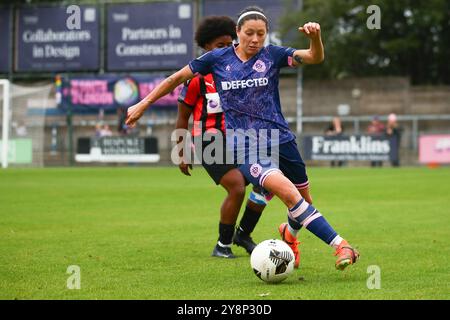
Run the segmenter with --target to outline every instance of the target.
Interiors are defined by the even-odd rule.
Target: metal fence
[[[450,114],[435,115],[429,114],[427,115],[397,115],[397,121],[402,125],[403,129],[409,129],[404,133],[409,137],[407,145],[403,144],[403,147],[410,147],[413,151],[418,151],[418,142],[421,132],[429,134],[436,133],[450,133]],[[359,134],[363,132],[362,127],[362,123],[371,122],[375,115],[366,115],[364,116],[346,116],[340,117],[342,123],[347,123],[352,124],[353,129],[352,133]],[[314,117],[308,116],[310,117],[302,117],[302,124],[325,124],[329,123],[333,120],[334,116],[318,116]],[[440,129],[436,130],[420,130],[420,124],[425,121],[442,122],[444,123],[439,126]],[[296,124],[296,119],[294,116],[286,119],[291,124]],[[388,116],[379,116],[379,121],[387,121]],[[298,132],[298,134],[309,133],[303,129],[303,132]],[[445,122],[449,122],[446,126]]]
[[[418,165],[418,142],[421,134],[450,133],[450,114],[443,115],[398,115],[397,120],[402,129],[402,136],[400,144],[400,152],[402,160],[402,165]],[[67,132],[71,131],[65,121],[46,121],[48,128],[44,131],[49,135],[57,131],[60,135],[58,139],[48,137],[46,141],[59,141],[57,147],[47,144],[46,150],[54,152],[58,150],[59,157],[49,156],[45,159],[54,159],[46,165],[67,165],[74,164],[72,157],[74,152],[68,149],[71,145],[76,146],[76,139],[81,136],[85,136],[93,131],[97,120],[93,116],[89,119],[82,117],[76,117],[70,124],[74,133],[72,143],[69,143]],[[139,136],[154,136],[159,142],[161,159],[158,165],[172,165],[169,158],[173,146],[169,136],[175,127],[176,113],[160,113],[156,115],[145,115],[139,123]],[[303,135],[318,134],[323,134],[325,126],[332,121],[333,116],[320,116],[318,117],[302,117],[303,132],[296,134],[300,140]],[[374,115],[352,116],[340,117],[346,129],[344,134],[364,134],[364,126],[373,119]],[[296,117],[286,118],[292,130],[296,129]],[[117,121],[112,117],[102,120],[113,128]],[[379,116],[380,121],[388,120],[386,116]]]

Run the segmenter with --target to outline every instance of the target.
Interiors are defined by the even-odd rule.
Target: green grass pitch
[[[302,259],[300,268],[284,282],[271,286],[258,279],[250,268],[249,257],[242,248],[232,247],[238,259],[228,260],[210,257],[218,235],[219,208],[225,193],[213,183],[201,167],[194,168],[193,177],[185,177],[175,168],[122,168],[9,169],[0,171],[0,299],[249,299],[254,300],[277,299],[450,299],[450,168],[429,169],[425,168],[376,169],[368,168],[309,168],[309,175],[315,205],[340,234],[360,250],[361,260],[343,272],[335,271],[333,250],[304,229],[300,233]],[[255,241],[278,238],[277,226],[286,219],[286,210],[278,199],[273,199],[267,208],[253,234]],[[67,289],[68,267],[74,265],[80,268],[80,289]],[[380,270],[380,289],[369,289],[374,276],[372,267]]]

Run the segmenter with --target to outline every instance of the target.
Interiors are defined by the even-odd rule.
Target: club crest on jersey
[[[250,168],[250,174],[255,178],[256,178],[260,175],[262,171],[262,167],[261,165],[256,163],[257,164],[253,164]]]
[[[229,65],[227,65],[225,69],[226,71],[230,71],[231,70],[231,66]]]
[[[266,70],[266,66],[264,62],[260,60],[257,60],[253,66],[253,69],[258,72],[264,72]]]
[[[207,113],[209,114],[214,113],[218,113],[223,112],[220,101],[220,97],[219,97],[218,93],[206,93],[207,105]]]

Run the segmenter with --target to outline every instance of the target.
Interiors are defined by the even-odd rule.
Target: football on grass
[[[269,239],[271,240],[266,240],[258,244],[252,252],[250,260],[251,266],[258,277],[265,282],[274,283],[280,282],[286,279],[294,270],[294,254],[291,248],[283,241],[276,239]]]

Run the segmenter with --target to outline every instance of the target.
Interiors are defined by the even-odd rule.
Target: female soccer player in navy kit
[[[321,214],[299,190],[309,185],[305,167],[297,148],[295,138],[282,114],[278,89],[279,71],[282,67],[321,63],[325,56],[318,23],[309,22],[298,29],[310,39],[310,49],[300,50],[272,45],[264,46],[268,28],[268,21],[261,9],[257,7],[247,7],[240,15],[237,22],[237,33],[240,43],[235,46],[211,51],[192,61],[185,67],[166,79],[145,98],[128,110],[127,125],[133,126],[151,104],[170,92],[179,84],[193,77],[196,73],[204,74],[213,73],[224,112],[227,129],[239,132],[255,133],[255,138],[248,143],[229,147],[237,156],[235,160],[239,165],[239,169],[249,182],[274,194],[281,199],[288,209],[288,222],[280,225],[279,230],[283,240],[293,249],[296,259],[294,266],[298,267],[299,257],[297,234],[300,228],[304,227],[333,248],[337,257],[334,267],[343,271],[347,266],[356,262],[360,254],[333,229]],[[268,144],[278,158],[259,158],[261,137],[263,142]],[[230,138],[227,130],[227,142],[234,140]],[[257,149],[251,142],[258,141]]]
[[[256,245],[250,235],[254,229],[267,203],[267,199],[255,190],[251,192],[239,225],[235,230],[235,226],[239,212],[245,196],[246,183],[242,174],[234,164],[228,164],[221,160],[221,163],[201,163],[205,169],[217,185],[221,185],[228,193],[220,209],[219,238],[212,252],[212,256],[228,258],[235,258],[230,245],[233,243],[242,247],[250,254]],[[185,85],[179,97],[178,112],[176,129],[187,129],[190,117],[193,116],[192,136],[196,137],[210,133],[219,134],[223,140],[225,133],[225,125],[224,116],[214,82],[212,74],[198,75]],[[207,51],[230,46],[236,37],[236,24],[231,18],[224,16],[208,16],[200,22],[195,34],[195,39],[199,47]],[[189,168],[193,169],[191,164],[180,162],[179,167],[184,174],[190,176]],[[208,147],[209,142],[200,141],[198,147],[198,153],[203,153],[204,149]]]

